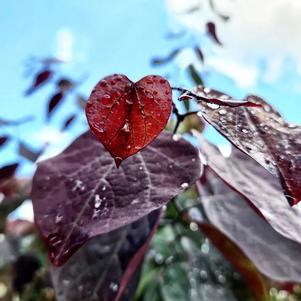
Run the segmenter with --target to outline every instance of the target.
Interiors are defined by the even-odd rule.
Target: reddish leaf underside
[[[32,197],[36,224],[47,245],[51,261],[56,265],[61,265],[83,244],[92,237],[109,232],[115,229],[125,226],[159,208],[193,184],[200,177],[200,163],[198,155],[198,150],[185,140],[173,141],[171,133],[162,133],[153,143],[136,155],[131,157],[118,169],[110,155],[91,133],[87,132],[74,141],[63,153],[49,160],[39,163],[33,182]]]
[[[301,218],[301,210],[297,207],[290,207],[287,202],[278,179],[271,174],[264,168],[250,157],[244,153],[234,148],[230,158],[223,157],[217,148],[204,139],[201,135],[198,135],[201,145],[201,152],[206,158],[208,166],[225,182],[248,200],[251,206],[259,211],[260,215],[264,217],[266,220],[277,232],[286,237],[301,244],[301,226],[300,222]]]
[[[202,115],[213,126],[232,143],[238,148],[247,154],[268,170],[274,175],[278,177],[286,193],[287,199],[291,205],[297,204],[301,199],[301,127],[287,123],[276,110],[262,99],[254,95],[246,96],[246,101],[249,101],[261,104],[261,107],[256,107],[252,108],[246,107],[233,108],[227,107],[214,107],[209,104],[204,104],[200,103]],[[212,98],[222,98],[229,99],[229,96],[215,90],[207,90],[203,87],[198,87],[197,92],[204,94]]]
[[[86,112],[88,122],[92,131],[97,138],[111,154],[115,160],[117,167],[126,158],[136,153],[156,138],[165,127],[171,113],[172,105],[172,93],[171,88],[167,80],[159,76],[147,76],[135,83],[131,81],[124,75],[115,74],[104,78],[98,83],[92,92],[87,103]]]
[[[206,215],[216,228],[231,239],[252,261],[260,272],[272,279],[281,282],[292,282],[301,283],[301,264],[298,264],[301,253],[301,245],[281,235],[277,232],[260,216],[251,208],[243,197],[232,189],[210,171],[206,173],[207,186],[205,192],[204,185],[198,185],[201,195],[201,199]]]

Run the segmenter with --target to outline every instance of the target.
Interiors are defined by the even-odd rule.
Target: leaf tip
[[[119,167],[123,160],[121,157],[115,157],[114,160],[117,168],[119,168]]]

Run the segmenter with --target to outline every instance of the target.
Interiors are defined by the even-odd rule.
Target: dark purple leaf
[[[76,114],[73,114],[69,116],[65,121],[62,127],[62,131],[66,130],[73,122],[75,120],[76,116]]]
[[[43,70],[35,76],[35,78],[31,86],[25,93],[25,95],[29,95],[35,91],[48,81],[51,77],[53,73],[51,70],[47,69]]]
[[[0,148],[2,146],[8,141],[9,137],[7,136],[1,136],[0,139]]]
[[[257,209],[260,213],[275,230],[284,236],[301,244],[301,226],[300,222],[301,218],[301,213],[300,208],[294,207],[290,207],[286,200],[278,180],[259,164],[251,158],[238,150],[234,149],[232,156],[227,159],[223,157],[217,149],[199,136],[201,143],[201,151],[206,157],[208,166],[223,180],[230,186],[245,197],[253,207]]]
[[[213,175],[213,173],[207,173],[206,178],[210,186],[210,192],[204,190],[201,184],[199,186],[202,193],[201,200],[205,210],[206,215],[212,224],[239,246],[242,250],[252,261],[263,274],[274,280],[281,282],[301,282],[301,263],[298,262],[301,255],[301,245],[286,238],[277,232],[260,216],[250,207],[245,199],[239,194],[233,190],[220,179]]]
[[[48,105],[47,114],[47,118],[48,120],[51,116],[55,108],[60,104],[64,97],[64,92],[60,91],[58,92],[56,92],[50,99]]]
[[[19,164],[18,163],[15,163],[11,164],[4,166],[0,168],[0,181],[5,179],[13,177],[17,169]]]
[[[218,108],[203,104],[200,104],[204,118],[232,143],[238,148],[250,156],[273,174],[279,178],[286,192],[287,197],[290,204],[297,204],[301,199],[301,127],[299,126],[286,123],[278,112],[271,106],[262,99],[256,96],[248,96],[245,100],[261,104],[261,107],[253,108],[242,107],[238,108]],[[222,93],[212,90],[206,95],[221,98]],[[204,89],[200,87],[201,91],[202,94]]]
[[[32,162],[35,162],[41,154],[43,150],[37,151],[32,150],[29,146],[22,142],[20,142],[19,145],[18,149],[19,155],[20,155],[25,158]]]
[[[86,132],[75,141],[61,154],[53,158],[40,163],[34,176],[32,196],[36,223],[48,246],[50,258],[54,264],[59,265],[65,262],[81,245],[94,236],[106,233],[129,224],[138,219],[161,207],[196,181],[200,175],[200,164],[197,150],[189,143],[182,139],[174,141],[170,133],[162,133],[152,144],[136,155],[131,157],[118,169],[115,165],[114,160],[90,132]]]
[[[157,210],[133,223],[106,234],[100,235],[92,239],[88,242],[78,251],[73,256],[68,262],[61,267],[51,267],[51,274],[58,301],[83,301],[87,300],[112,301],[123,300],[131,301],[136,290],[140,274],[140,266],[156,228],[161,212]],[[134,276],[136,270],[138,278]]]
[[[222,44],[219,39],[216,32],[216,25],[212,22],[208,22],[206,25],[207,30],[207,34],[219,45],[222,46]]]

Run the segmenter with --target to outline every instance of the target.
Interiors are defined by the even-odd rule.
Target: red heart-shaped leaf
[[[168,81],[162,77],[153,75],[147,76],[135,83],[130,80],[124,75],[115,74],[104,78],[98,83],[92,92],[87,103],[86,112],[88,122],[92,131],[114,158],[117,166],[126,158],[136,153],[156,138],[160,132],[164,129],[171,113],[172,105],[172,91]]]

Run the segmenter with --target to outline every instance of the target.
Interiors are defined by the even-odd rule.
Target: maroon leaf
[[[47,114],[47,118],[48,120],[51,116],[55,108],[60,104],[64,97],[64,92],[60,91],[58,92],[57,92],[51,97],[49,102],[48,105]]]
[[[256,265],[257,269],[270,278],[280,282],[301,282],[301,264],[299,260],[301,253],[301,245],[286,238],[277,232],[249,206],[244,198],[211,173],[207,173],[206,178],[209,183],[210,192],[204,190],[202,185],[198,185],[202,192],[202,196],[201,200],[205,210],[206,215],[213,224],[217,228],[239,246],[242,250],[252,261]]]
[[[168,81],[159,76],[147,76],[135,83],[129,80],[126,76],[116,74],[105,78],[98,83],[91,94],[86,107],[86,113],[89,125],[92,131],[97,138],[111,154],[115,160],[117,167],[126,158],[138,152],[156,138],[165,127],[171,113],[172,105],[172,92]]]
[[[62,127],[62,131],[66,130],[73,122],[75,120],[76,116],[76,114],[73,114],[69,116],[65,121]]]
[[[189,143],[184,140],[173,141],[170,133],[163,133],[147,148],[140,153],[128,159],[120,169],[116,168],[114,161],[92,134],[88,132],[81,136],[66,149],[63,153],[53,158],[40,163],[34,176],[32,196],[36,223],[47,244],[51,261],[56,265],[60,265],[85,242],[94,236],[106,233],[131,223],[140,218],[161,207],[196,181],[200,174],[200,164],[197,150]]]
[[[273,174],[279,178],[286,192],[288,200],[292,205],[298,203],[301,199],[301,127],[286,123],[278,112],[271,106],[262,99],[256,96],[248,96],[245,100],[261,104],[261,107],[255,108],[249,108],[243,107],[234,109],[232,108],[213,108],[209,106],[201,104],[202,113],[205,119],[238,148],[250,156]],[[221,93],[213,90],[208,93],[213,97],[221,97]],[[202,93],[204,89],[200,88]]]
[[[277,179],[273,176],[264,168],[251,158],[238,150],[234,149],[232,156],[227,159],[223,157],[217,149],[199,136],[201,140],[201,151],[206,157],[208,166],[223,180],[230,186],[245,197],[250,203],[267,221],[275,230],[284,236],[301,244],[301,239],[300,235],[301,231],[301,213],[299,209],[294,207],[290,207],[286,200],[281,187]]]
[[[17,163],[13,163],[15,164],[11,164],[1,167],[0,170],[0,181],[5,180],[3,179],[11,178],[15,173],[19,164]]]
[[[0,146],[2,146],[8,141],[9,137],[7,136],[1,136],[0,139]]]
[[[148,248],[151,238],[155,231],[161,212],[157,210],[131,224],[109,233],[98,236],[92,239],[86,244],[64,265],[58,268],[52,267],[51,272],[53,283],[55,288],[58,301],[99,300],[103,301],[132,300],[139,280],[140,271],[139,267]]]
[[[31,86],[25,93],[27,96],[34,92],[37,89],[47,82],[51,77],[53,73],[51,70],[47,69],[44,70],[37,74]]]
[[[216,25],[212,22],[208,22],[206,25],[208,35],[219,45],[222,46],[222,44],[219,39],[216,33]]]

